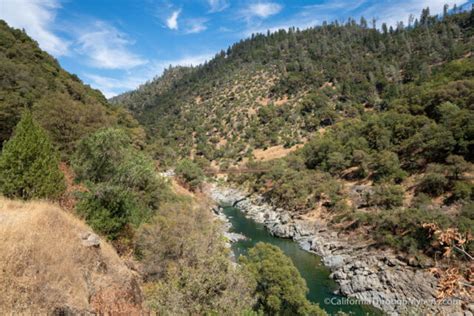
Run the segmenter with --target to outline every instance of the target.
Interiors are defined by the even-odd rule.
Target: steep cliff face
[[[142,297],[137,276],[116,253],[113,247],[93,233],[91,229],[81,221],[55,205],[45,202],[20,202],[0,198],[0,233],[2,237],[0,241],[0,283],[3,287],[0,291],[0,310],[4,313],[44,314],[54,312],[71,312],[77,314],[87,314],[91,313],[104,314],[116,313],[137,314],[142,311]]]

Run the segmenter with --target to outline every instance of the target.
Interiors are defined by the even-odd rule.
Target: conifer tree
[[[7,197],[24,199],[41,198],[55,199],[59,197],[65,189],[64,176],[59,169],[59,154],[52,144],[45,131],[34,121],[31,113],[27,111],[23,114],[21,119],[17,126],[11,139],[5,143],[0,158],[0,193]]]

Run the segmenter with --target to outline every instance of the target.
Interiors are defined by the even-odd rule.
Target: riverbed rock
[[[291,216],[287,213],[283,213],[280,217],[280,223],[284,225],[290,222],[291,218]],[[279,211],[277,210],[276,210],[277,212]]]
[[[246,240],[247,238],[247,237],[241,234],[232,232],[225,232],[224,235],[231,243],[233,243],[237,242],[241,240]]]
[[[342,271],[338,270],[339,271],[333,272],[330,276],[330,277],[336,280],[343,280],[347,279],[347,274]]]
[[[340,255],[331,255],[333,256],[328,256],[323,258],[323,261],[326,266],[332,269],[334,269],[342,267],[346,258],[347,257]]]

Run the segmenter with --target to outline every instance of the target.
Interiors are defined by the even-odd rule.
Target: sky
[[[253,33],[271,31],[294,26],[302,29],[336,20],[343,21],[350,17],[357,19],[363,16],[370,21],[375,18],[379,27],[383,21],[394,26],[398,20],[406,24],[410,14],[418,17],[422,9],[429,6],[432,14],[442,13],[445,2],[451,6],[474,1],[460,0],[320,0],[313,1],[301,0],[255,0],[94,0],[0,0],[0,17],[13,27],[25,29],[28,34],[39,43],[40,47],[55,57],[66,70],[77,75],[86,83],[102,91],[107,98],[131,90],[161,74],[170,65],[198,65],[211,58],[218,52]]]

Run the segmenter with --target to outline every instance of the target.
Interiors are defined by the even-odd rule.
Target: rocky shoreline
[[[391,252],[371,249],[367,243],[351,240],[339,235],[336,231],[316,221],[309,221],[292,218],[291,213],[281,208],[275,207],[265,202],[261,196],[253,195],[249,197],[246,192],[232,188],[214,185],[210,185],[206,192],[218,204],[232,204],[238,200],[238,207],[250,218],[264,225],[273,235],[284,238],[291,238],[304,249],[320,256],[324,264],[332,271],[331,276],[339,285],[339,294],[373,305],[390,315],[456,315],[473,316],[472,311],[462,309],[460,301],[451,301],[444,304],[436,303],[436,278],[426,269],[410,266]],[[225,216],[216,209],[218,216]]]

